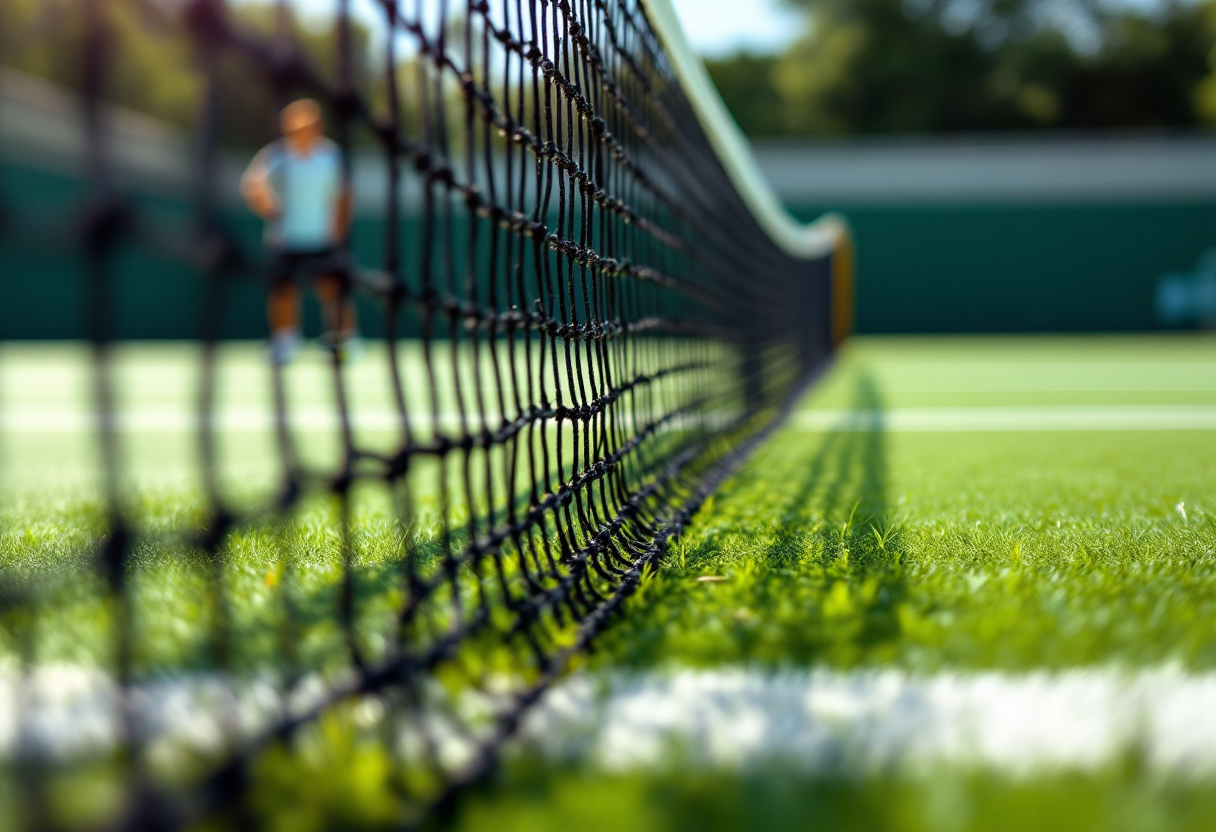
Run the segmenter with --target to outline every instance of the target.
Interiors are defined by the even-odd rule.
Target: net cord
[[[710,77],[704,62],[693,50],[671,0],[641,0],[651,25],[663,47],[672,68],[719,160],[733,184],[760,225],[773,241],[793,258],[814,259],[830,255],[852,238],[846,218],[836,213],[828,213],[808,224],[802,224],[792,217],[759,167],[749,141],[738,126]]]

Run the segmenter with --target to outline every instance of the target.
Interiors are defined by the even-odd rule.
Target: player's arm
[[[340,245],[345,243],[353,218],[353,201],[352,190],[345,174],[342,179],[334,205],[333,212],[333,227],[331,231],[334,243]]]
[[[240,184],[241,195],[251,210],[260,217],[267,220],[275,218],[279,212],[279,199],[270,182],[269,148],[264,148],[252,160],[242,176]]]

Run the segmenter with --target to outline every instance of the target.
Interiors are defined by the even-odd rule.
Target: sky
[[[773,53],[780,52],[802,34],[803,17],[778,0],[672,0],[693,48],[706,57],[722,57],[742,50]],[[1164,0],[1098,0],[1099,5],[1115,8],[1123,7],[1150,9],[1161,4]],[[1087,33],[1078,31],[1069,33],[1084,42]],[[1085,42],[1073,44],[1084,49]],[[1196,0],[1181,0],[1188,3]]]
[[[803,33],[804,19],[800,13],[792,10],[780,0],[671,0],[694,50],[709,58],[723,57],[742,50],[760,53],[779,53]],[[324,17],[332,14],[337,0],[292,0],[293,6],[306,12]],[[352,7],[356,15],[379,22],[383,16],[376,0],[352,0]],[[1159,5],[1168,0],[1096,0],[1102,6],[1147,9]],[[1077,47],[1085,47],[1086,31],[1071,33]],[[437,9],[440,0],[418,0],[426,9]],[[450,8],[460,5],[449,1]],[[1197,0],[1181,0],[1189,3]]]
[[[801,33],[801,16],[782,4],[781,0],[671,0],[694,50],[708,57],[720,57],[742,50],[757,52],[780,52]],[[332,16],[337,0],[292,0],[292,5],[305,13],[323,19]],[[375,0],[353,0],[352,7],[355,16],[380,22],[382,14]],[[425,9],[437,8],[438,0],[421,0]],[[403,4],[407,8],[416,8],[412,2]],[[449,8],[459,6],[459,2],[450,4]]]
[[[744,49],[756,52],[780,52],[801,34],[801,16],[776,0],[672,0],[693,48],[706,56],[719,57]]]

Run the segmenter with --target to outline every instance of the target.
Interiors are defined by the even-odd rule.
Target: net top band
[[[802,224],[790,215],[761,171],[748,141],[727,109],[703,62],[690,45],[670,0],[643,0],[644,9],[654,31],[662,43],[671,67],[729,178],[762,228],[785,253],[796,258],[813,259],[828,255],[849,238],[849,229],[844,217],[834,213],[826,214],[809,224]]]

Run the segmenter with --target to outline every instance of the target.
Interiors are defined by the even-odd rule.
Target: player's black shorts
[[[270,284],[274,287],[310,282],[322,276],[337,278],[345,285],[349,286],[351,271],[349,257],[345,251],[334,247],[312,250],[281,250],[273,255],[270,272]]]

